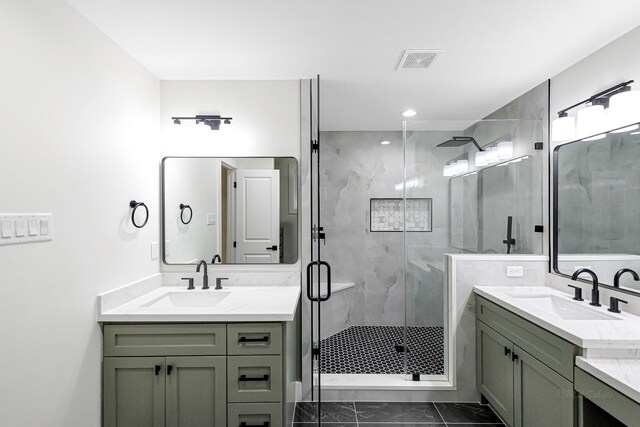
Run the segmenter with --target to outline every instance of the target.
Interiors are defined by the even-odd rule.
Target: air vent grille
[[[436,60],[443,51],[444,50],[436,50],[432,49],[428,50],[424,49],[409,49],[404,51],[404,52],[396,70],[402,71],[403,70],[423,70],[429,68]]]

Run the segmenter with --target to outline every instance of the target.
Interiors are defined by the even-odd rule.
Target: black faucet
[[[602,306],[599,302],[599,291],[598,286],[599,284],[597,275],[591,270],[586,268],[577,269],[573,274],[571,278],[573,280],[577,280],[578,276],[584,273],[588,274],[592,277],[593,286],[591,294],[592,294],[592,299],[590,305],[595,306]]]
[[[216,260],[219,262],[217,263],[221,263],[221,258],[219,254],[215,254],[213,257],[212,262],[210,263],[215,264],[216,264]]]
[[[634,270],[627,268],[623,268],[616,273],[614,277],[614,287],[619,288],[619,283],[620,277],[625,273],[631,273],[635,281],[640,281],[640,277],[639,276]]]
[[[228,278],[225,278],[219,277],[217,278],[216,279],[216,285],[215,290],[221,290],[222,288],[222,281],[224,280],[228,280]]]
[[[200,272],[201,265],[202,266],[204,266],[203,285],[202,289],[205,290],[209,289],[208,281],[207,264],[205,260],[201,260],[198,264],[196,270],[196,272]]]

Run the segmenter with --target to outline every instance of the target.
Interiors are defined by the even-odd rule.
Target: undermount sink
[[[217,305],[230,295],[230,291],[191,292],[187,291],[182,291],[180,292],[169,292],[157,299],[146,304],[145,307],[200,307],[213,307]]]
[[[585,302],[581,303],[566,300],[555,295],[541,294],[537,295],[525,294],[510,294],[509,296],[518,300],[528,305],[537,311],[547,312],[566,320],[619,320],[619,318],[596,310],[587,305],[581,305],[589,303]]]

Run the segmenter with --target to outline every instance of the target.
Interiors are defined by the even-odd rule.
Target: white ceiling
[[[640,1],[636,0],[304,0],[108,0],[66,0],[160,79],[296,79],[322,75],[322,129],[327,130],[391,130],[400,128],[400,111],[412,106],[419,113],[416,119],[433,120],[481,118],[640,24]],[[395,68],[405,48],[446,49],[445,53],[430,70],[397,72]]]

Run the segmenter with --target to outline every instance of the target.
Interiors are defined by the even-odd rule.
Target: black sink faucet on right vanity
[[[591,294],[592,298],[591,299],[590,305],[595,306],[601,306],[599,299],[599,288],[598,290],[599,282],[596,273],[589,269],[585,268],[582,268],[575,271],[572,276],[571,279],[575,281],[580,275],[585,273],[590,275],[592,279],[593,288]]]

